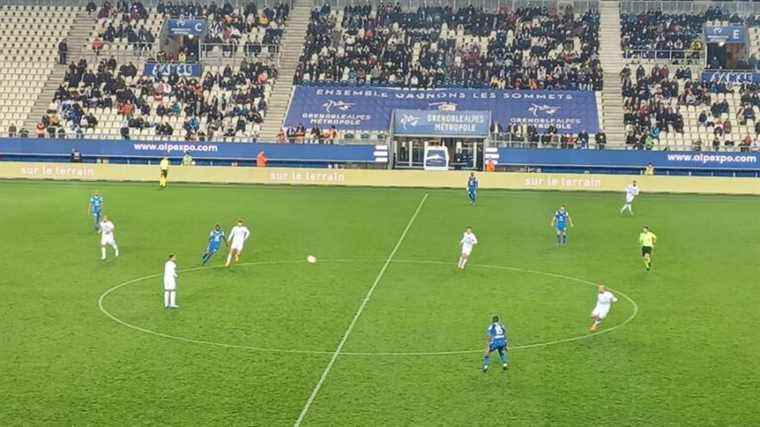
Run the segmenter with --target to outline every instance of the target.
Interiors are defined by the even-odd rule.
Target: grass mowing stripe
[[[355,325],[366,306],[392,260],[400,247],[428,197],[428,193],[425,193],[407,224],[395,246],[389,255],[375,279],[350,323],[329,362],[307,400],[294,425],[296,427],[300,426],[308,412],[310,407],[315,399],[331,370],[338,356],[342,350]]]

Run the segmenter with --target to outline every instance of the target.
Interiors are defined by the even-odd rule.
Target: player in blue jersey
[[[104,201],[102,196],[96,191],[92,195],[89,200],[89,210],[94,219],[94,228],[97,232],[99,229],[99,224],[101,220],[102,214],[103,205]]]
[[[206,250],[202,257],[202,265],[205,265],[219,249],[223,241],[226,247],[227,243],[224,232],[219,224],[216,224],[209,234],[208,245]]]
[[[558,245],[566,245],[567,241],[567,230],[568,226],[572,227],[574,225],[570,216],[566,209],[565,205],[562,205],[555,213],[552,218],[551,225],[556,231]]]
[[[468,179],[467,186],[467,191],[468,197],[470,201],[473,206],[476,204],[477,198],[478,185],[479,185],[478,181],[474,173],[471,173]]]
[[[488,369],[490,361],[490,356],[492,352],[497,351],[502,365],[502,369],[506,371],[508,364],[508,359],[507,352],[508,348],[507,329],[500,320],[499,316],[493,316],[492,323],[488,326],[486,336],[487,341],[482,370],[485,373]]]

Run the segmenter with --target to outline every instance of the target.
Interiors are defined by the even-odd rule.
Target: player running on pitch
[[[250,231],[243,223],[242,219],[237,221],[237,223],[231,230],[229,234],[228,241],[230,243],[229,247],[229,251],[225,267],[230,267],[234,256],[234,262],[239,262],[239,257],[244,247],[246,241],[250,235]]]
[[[220,225],[216,224],[209,234],[208,245],[206,250],[202,257],[202,265],[205,265],[216,253],[219,249],[223,241],[226,247],[228,245],[225,234]]]
[[[106,245],[110,245],[113,249],[116,257],[120,256],[119,255],[119,250],[114,237],[114,231],[115,227],[113,223],[109,220],[107,216],[103,215],[99,227],[100,232],[101,236],[101,259],[104,260],[106,259]]]
[[[99,230],[99,224],[101,220],[103,205],[104,201],[102,196],[96,191],[92,195],[89,200],[89,208],[90,212],[93,217],[94,221],[94,228],[96,232]]]
[[[647,271],[651,271],[652,262],[653,250],[657,240],[657,236],[653,233],[651,231],[648,226],[644,226],[642,232],[639,237],[639,242],[641,246],[641,251],[645,266]]]
[[[557,240],[557,245],[559,246],[567,244],[567,230],[568,226],[573,227],[574,225],[572,220],[566,208],[563,204],[555,213],[553,217],[550,225],[556,230]]]
[[[607,316],[611,308],[612,304],[618,301],[616,297],[601,284],[599,284],[596,305],[591,314],[593,322],[589,329],[590,332],[597,331],[601,323]]]
[[[622,214],[627,210],[633,216],[632,206],[633,200],[634,202],[635,197],[639,195],[639,188],[635,179],[631,184],[626,187],[625,194],[626,192],[625,199],[625,203],[619,212]]]
[[[501,322],[499,316],[493,316],[492,323],[487,327],[486,341],[487,339],[482,370],[485,374],[488,369],[490,361],[490,356],[492,352],[497,351],[502,365],[502,369],[506,370],[508,366],[508,359],[507,352],[508,348],[507,331],[506,327]]]
[[[473,248],[478,242],[477,238],[472,231],[472,227],[468,226],[463,234],[463,236],[459,243],[461,247],[461,254],[458,263],[458,269],[463,271]]]
[[[467,186],[467,191],[468,197],[471,203],[471,205],[475,206],[477,199],[477,195],[479,183],[474,173],[471,173],[468,179]]]

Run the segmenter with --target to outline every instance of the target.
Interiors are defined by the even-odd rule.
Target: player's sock
[[[209,255],[208,253],[204,253],[202,256],[202,265],[205,265],[208,261],[209,257],[207,256]]]
[[[103,245],[101,248],[101,259],[104,260],[106,259],[106,249]]]
[[[562,244],[562,236],[558,234],[557,237],[557,244],[560,245]]]
[[[501,361],[503,368],[505,368],[505,370],[508,363],[508,360],[506,352],[506,351],[500,351],[499,353],[499,357]]]
[[[484,372],[487,371],[490,361],[490,355],[486,355],[485,357],[484,355],[484,360],[482,369]]]
[[[119,255],[119,251],[118,246],[114,243],[113,245],[112,243],[113,250],[114,248],[115,256],[118,257]]]
[[[461,264],[461,268],[464,269],[468,260],[467,258],[463,258]]]
[[[227,260],[225,264],[225,266],[229,267],[228,266],[230,265],[232,258],[232,254],[230,254],[232,253],[228,254]]]
[[[164,304],[165,308],[168,308],[170,304],[170,291],[165,291],[164,294]]]
[[[170,291],[170,307],[176,307],[176,291]]]
[[[567,235],[562,235],[562,244],[565,245],[567,244]]]

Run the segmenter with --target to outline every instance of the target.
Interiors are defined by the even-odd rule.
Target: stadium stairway
[[[623,104],[622,91],[619,74],[624,66],[624,60],[621,45],[621,34],[619,1],[614,1],[605,0],[600,3],[600,59],[604,72],[604,81],[602,95],[602,125],[607,137],[609,147],[624,147],[625,139],[623,119]]]
[[[36,125],[42,116],[46,113],[58,87],[62,82],[68,67],[68,64],[63,65],[56,62],[40,94],[37,98],[23,127],[28,130],[33,134]],[[88,35],[95,25],[95,18],[82,9],[77,14],[71,27],[65,39],[68,47],[68,62],[77,61],[84,54],[82,46],[86,44]]]
[[[281,55],[280,55],[278,76],[273,88],[268,105],[267,111],[260,136],[263,141],[274,141],[278,132],[282,127],[288,108],[293,89],[293,80],[303,49],[311,14],[311,2],[302,1],[295,4],[288,19],[287,26],[281,44]]]

